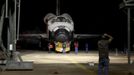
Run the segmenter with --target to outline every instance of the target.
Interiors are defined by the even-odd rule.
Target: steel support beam
[[[130,50],[131,50],[130,46],[130,42],[131,38],[130,39],[131,35],[130,37],[131,33],[130,35],[131,31],[130,33],[130,27],[131,17],[130,19],[131,15],[131,9],[129,8],[127,9],[128,13],[128,64],[130,64],[131,59],[130,58],[131,54],[130,56]]]
[[[59,16],[60,14],[60,0],[56,0],[56,15]]]
[[[128,24],[127,33],[127,45],[128,49],[127,54],[128,60],[128,64],[131,64],[131,8],[132,10],[134,6],[134,2],[133,4],[134,0],[123,0],[123,1],[120,5],[120,9],[125,8],[127,8],[127,26]]]
[[[125,4],[126,7],[130,7],[134,6],[134,4],[127,4],[129,3]]]
[[[6,18],[8,18],[8,0],[6,0]]]

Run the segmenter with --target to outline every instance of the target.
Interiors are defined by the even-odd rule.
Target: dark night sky
[[[112,35],[114,38],[114,42],[113,40],[114,47],[117,47],[117,45],[122,46],[124,45],[124,43],[127,39],[126,40],[127,26],[127,16],[123,11],[119,9],[119,5],[118,4],[122,1],[120,0],[83,0],[85,1],[79,0],[61,0],[60,4],[61,10],[61,14],[64,13],[69,13],[72,17],[74,21],[75,27],[75,33],[82,33],[99,34],[108,33]],[[43,21],[44,16],[48,13],[53,12],[51,13],[55,13],[56,4],[55,2],[57,1],[53,0],[22,0],[21,7],[21,33],[24,32],[28,31],[40,32],[45,32],[46,30],[46,26]]]

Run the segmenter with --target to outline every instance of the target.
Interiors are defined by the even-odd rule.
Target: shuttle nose
[[[63,29],[60,29],[55,32],[56,36],[55,34],[55,40],[58,41],[64,42],[68,40],[69,40],[69,34],[68,36],[69,32],[67,30]]]
[[[59,34],[56,38],[57,41],[65,42],[68,38],[65,34]]]

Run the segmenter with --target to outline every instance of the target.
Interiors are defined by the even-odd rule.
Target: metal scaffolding
[[[21,57],[19,52],[16,51],[16,45],[19,34],[19,27],[20,11],[20,0],[6,0],[2,7],[4,7],[0,10],[2,10],[2,16],[0,16],[0,46],[2,49],[6,57],[5,56],[5,60],[1,60],[3,61],[0,63],[0,68],[2,68],[2,70],[31,70],[33,69],[32,64],[34,63],[30,62],[24,62]],[[3,34],[8,36],[4,37],[8,39],[6,40],[8,41],[2,40],[2,31],[4,30],[8,33]],[[3,45],[3,42],[6,42],[7,44],[8,45]],[[5,66],[2,65],[1,67],[1,64],[6,64],[5,65]],[[18,22],[18,26],[17,24]],[[4,61],[6,62],[3,62]]]
[[[127,37],[128,37],[127,41],[127,45],[128,49],[127,48],[128,52],[128,64],[131,64],[131,50],[130,52],[131,48],[131,45],[130,47],[131,43],[131,31],[130,33],[131,29],[131,10],[133,9],[134,5],[134,0],[123,0],[123,1],[120,5],[120,9],[126,9],[127,11],[127,17],[128,15],[127,20],[128,27],[127,30],[128,30],[127,35],[128,33]]]

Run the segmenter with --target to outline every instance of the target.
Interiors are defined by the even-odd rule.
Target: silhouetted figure
[[[98,41],[98,45],[99,55],[99,60],[98,71],[98,75],[102,75],[103,71],[104,68],[104,75],[108,75],[109,63],[109,44],[112,40],[113,39],[112,36],[108,35],[109,34],[104,34],[101,39],[101,40]]]
[[[48,44],[49,51],[47,52],[51,53],[53,49],[54,46],[53,46],[52,42]]]
[[[75,54],[78,54],[78,41],[75,41],[74,44],[75,50]]]
[[[89,51],[89,44],[87,42],[85,45],[86,53],[90,52]]]
[[[63,51],[61,52],[66,53],[66,49],[65,51],[66,47],[66,42],[63,42],[62,46],[63,44],[62,48],[63,46]]]

